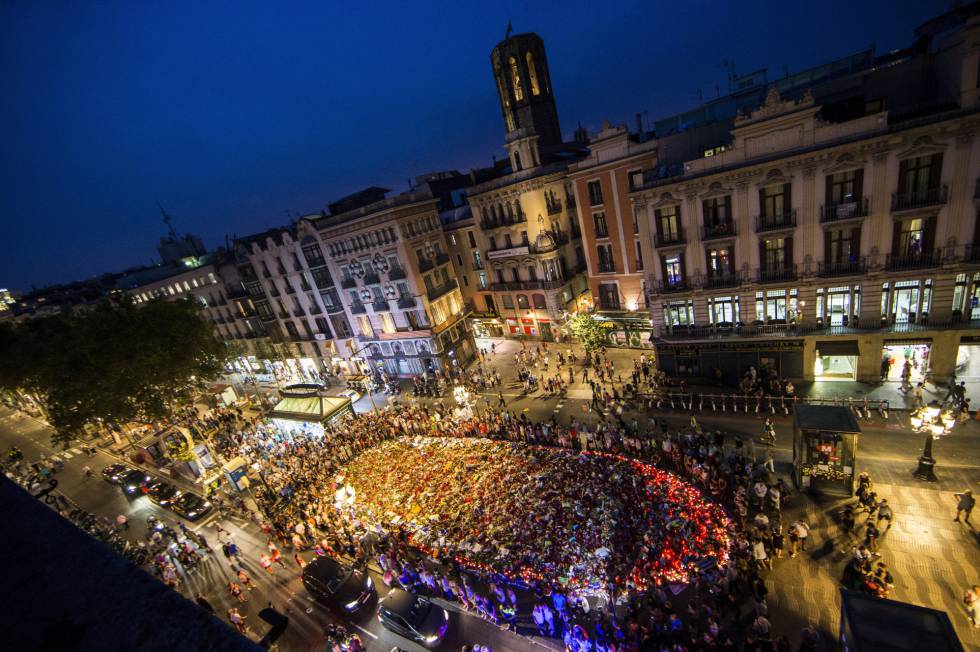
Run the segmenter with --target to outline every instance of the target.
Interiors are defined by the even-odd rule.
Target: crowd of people
[[[385,581],[459,601],[464,607],[501,626],[524,627],[524,621],[540,633],[562,637],[568,649],[577,652],[642,649],[786,649],[787,639],[775,637],[768,616],[764,578],[775,558],[783,557],[785,530],[791,552],[804,548],[808,526],[800,521],[784,529],[780,516],[790,493],[763,462],[756,462],[741,440],[728,441],[722,432],[705,433],[696,424],[680,433],[658,428],[624,428],[611,421],[591,427],[575,420],[565,425],[552,421],[533,423],[523,414],[486,409],[472,419],[460,420],[441,407],[402,406],[364,415],[343,424],[327,428],[323,439],[292,439],[269,430],[241,440],[239,452],[260,469],[265,489],[257,497],[269,520],[264,525],[270,537],[294,548],[298,554],[342,555],[362,563],[375,562],[384,570]],[[426,492],[435,471],[466,477],[471,467],[461,466],[432,449],[437,462],[400,469],[379,465],[373,477],[361,484],[348,466],[366,451],[406,445],[415,437],[449,439],[471,438],[558,449],[567,460],[579,459],[583,450],[647,462],[651,469],[674,473],[731,513],[728,559],[698,566],[688,579],[693,588],[687,609],[673,601],[668,583],[621,581],[604,600],[545,574],[527,575],[518,581],[481,560],[447,553],[444,541],[415,539],[404,515],[395,512],[380,520],[368,507],[351,509],[375,482],[388,482],[377,473],[413,478],[396,490]],[[542,488],[560,492],[552,500],[564,501],[581,489],[574,480]],[[425,513],[423,506],[406,497],[395,505],[403,512],[419,506],[413,518]],[[816,645],[815,629],[804,631],[805,650]],[[525,490],[529,508],[548,505]],[[475,494],[473,514],[481,501],[494,498]],[[505,490],[491,481],[483,493]],[[366,459],[380,465],[389,464],[395,458]],[[500,456],[513,448],[509,443],[493,453]],[[459,537],[465,545],[480,544],[471,537]],[[392,507],[377,497],[371,505]],[[543,554],[545,550],[526,548],[527,553]],[[752,604],[751,614],[742,613],[745,604]],[[535,546],[547,547],[547,542],[533,539]],[[534,487],[534,480],[527,480],[522,488]]]

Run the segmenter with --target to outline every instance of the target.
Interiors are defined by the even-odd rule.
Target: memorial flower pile
[[[649,464],[616,455],[597,453],[593,454],[477,438],[402,437],[365,450],[348,464],[338,479],[347,499],[336,506],[346,517],[373,528],[403,527],[409,532],[412,544],[432,555],[452,558],[466,567],[499,573],[515,580],[556,582],[582,593],[605,593],[612,585],[642,588],[666,582],[683,582],[696,572],[698,563],[711,560],[723,565],[728,559],[729,522],[722,509],[704,498],[696,488]]]

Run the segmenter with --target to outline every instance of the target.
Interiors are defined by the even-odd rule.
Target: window
[[[385,333],[393,333],[397,331],[394,319],[390,312],[381,312],[380,315],[382,326],[382,331]]]
[[[732,252],[730,247],[708,249],[706,253],[708,272],[710,278],[727,278],[732,274],[733,266]]]
[[[326,319],[322,317],[318,317],[313,321],[315,321],[317,332],[326,335],[330,338],[330,330]]]
[[[481,289],[489,289],[489,282],[488,277],[485,271],[480,271],[478,274],[478,287]]]
[[[768,271],[779,271],[784,269],[785,265],[785,241],[783,238],[764,240],[764,256],[763,261],[764,269]]]
[[[833,230],[825,234],[828,239],[828,259],[830,263],[838,265],[855,262],[857,259],[857,255],[859,235],[859,230],[855,229],[842,229],[840,230]]]
[[[714,297],[708,299],[708,310],[709,320],[712,325],[719,326],[734,326],[739,320],[739,300],[738,296],[733,297],[729,296],[723,297]]]
[[[899,256],[915,256],[922,253],[925,228],[925,220],[921,218],[906,220],[901,223],[901,228],[899,234],[899,251],[897,252]]]
[[[546,310],[547,306],[545,296],[541,294],[533,294],[532,297],[532,302],[534,309],[539,310]]]
[[[929,191],[939,187],[942,162],[942,153],[923,156],[901,161],[899,173],[899,194],[925,195]]]
[[[603,205],[603,198],[601,186],[601,182],[598,180],[588,182],[587,186],[590,206]]]
[[[612,250],[612,245],[607,244],[597,246],[599,272],[604,273],[615,272],[615,267]]]
[[[614,283],[601,283],[599,286],[599,300],[600,308],[606,310],[621,310],[620,298],[618,284]]]
[[[528,76],[532,95],[540,95],[540,86],[532,53],[527,51],[526,55],[526,59],[528,71]]]
[[[509,234],[505,234],[505,249],[509,249],[513,247],[513,243],[511,234],[507,233]]]
[[[756,319],[778,324],[797,320],[797,289],[779,289],[764,292],[760,291],[756,293]]]
[[[483,268],[481,254],[479,250],[475,250],[472,252],[473,256],[473,269],[478,270]]]
[[[592,214],[595,230],[595,234],[597,238],[605,238],[609,237],[607,224],[604,212],[596,212]]]
[[[635,243],[636,266],[636,270],[639,271],[643,270],[643,261],[641,244],[638,240]]]
[[[731,196],[725,196],[723,197],[716,197],[707,199],[703,201],[704,219],[706,227],[716,227],[730,224],[732,220],[731,215]]]
[[[664,263],[664,280],[667,285],[676,286],[683,284],[682,256],[678,254],[665,258]]]
[[[817,291],[817,319],[826,320],[830,326],[847,325],[852,317],[858,315],[857,311],[851,312],[851,288],[846,286],[824,289],[820,287]]]
[[[457,264],[461,270],[463,265],[463,260],[461,254],[457,254],[456,256],[457,260]]]
[[[680,230],[678,209],[677,205],[663,208],[656,209],[657,227],[661,243],[676,242],[680,240]]]
[[[509,60],[510,71],[514,97],[515,101],[522,101],[524,97],[524,93],[520,74],[517,61],[514,57],[510,57]]]
[[[287,331],[290,336],[294,339],[299,339],[299,333],[297,328],[294,322],[290,320],[284,322]]]
[[[827,196],[826,201],[827,205],[835,206],[843,204],[850,204],[858,201],[862,193],[863,170],[851,170],[832,175],[827,177]]]
[[[634,206],[634,208],[631,214],[632,220],[632,231],[634,235],[639,234],[639,226],[638,222],[639,216],[639,211]]]
[[[760,190],[760,200],[762,216],[766,218],[781,218],[789,213],[791,204],[790,199],[790,184],[769,185]]]
[[[358,319],[359,330],[361,335],[365,337],[374,337],[374,332],[369,319],[366,315],[361,315]]]
[[[628,177],[629,189],[632,191],[642,187],[643,183],[643,174],[642,170],[632,170],[628,172]]]
[[[332,278],[329,271],[326,267],[320,267],[311,271],[311,275],[315,284],[318,288],[323,289],[332,286],[333,284]]]
[[[668,304],[663,304],[663,308],[665,324],[669,326],[686,326],[694,324],[694,312],[693,301],[689,300],[688,301],[672,302]]]
[[[467,231],[467,233],[469,244],[471,248],[475,248],[477,246],[473,231]]]
[[[456,236],[454,233],[450,233],[452,234],[449,234],[449,238],[451,245],[455,246],[457,245],[457,241]]]
[[[502,295],[502,304],[504,308],[510,309],[514,309],[514,302],[512,296],[508,294],[504,294],[506,295]]]
[[[529,309],[530,305],[527,295],[519,294],[518,293],[517,297],[517,305],[519,309]]]

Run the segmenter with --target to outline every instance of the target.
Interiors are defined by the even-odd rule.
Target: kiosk
[[[276,427],[284,437],[291,438],[293,434],[301,433],[305,435],[323,437],[324,427],[352,413],[352,404],[350,398],[344,397],[325,396],[322,386],[315,384],[294,384],[281,389],[281,398],[269,415],[269,423]]]
[[[854,490],[855,464],[860,428],[852,412],[847,407],[829,406],[797,405],[795,409],[793,446],[794,478],[797,488],[813,493],[843,496],[851,496]]]
[[[887,599],[882,599],[854,591],[842,590],[839,649],[849,652],[904,652],[908,650],[935,652],[962,652],[963,648],[947,614],[941,611]]]

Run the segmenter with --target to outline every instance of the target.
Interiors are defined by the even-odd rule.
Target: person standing
[[[980,586],[974,585],[965,592],[963,599],[964,604],[966,607],[971,624],[975,628],[980,627]]]
[[[963,521],[968,524],[970,523],[970,515],[975,504],[975,500],[970,489],[966,489],[963,493],[953,494],[957,500],[957,509],[956,516],[954,519],[955,522],[959,522],[961,513],[963,514]]]

